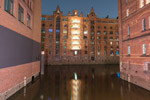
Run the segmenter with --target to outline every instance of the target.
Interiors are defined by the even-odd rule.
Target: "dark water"
[[[32,83],[18,92],[10,98],[7,100],[150,100],[150,92],[141,88],[126,82],[122,80],[117,77],[117,72],[119,72],[119,65],[86,65],[82,66],[50,66],[46,67],[45,75],[40,77],[36,79],[34,83]]]

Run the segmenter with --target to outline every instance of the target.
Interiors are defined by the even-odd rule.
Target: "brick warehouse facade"
[[[45,53],[46,63],[49,64],[93,64],[114,63],[118,63],[119,61],[119,42],[118,23],[118,19],[110,19],[109,17],[105,18],[97,18],[93,8],[92,8],[90,13],[87,17],[83,17],[83,13],[81,12],[79,17],[79,11],[74,9],[73,14],[72,16],[70,12],[69,11],[68,16],[63,16],[63,14],[59,7],[60,6],[57,6],[56,11],[53,12],[53,15],[42,15],[41,21],[42,20],[41,26],[42,28],[41,46],[41,50],[46,52]]]
[[[5,100],[8,98],[20,89],[26,84],[24,83],[29,83],[32,79],[34,77],[38,76],[40,71],[40,51],[41,31],[41,0],[0,0],[0,100]]]
[[[120,36],[119,34],[120,44],[120,64],[121,78],[130,82],[146,89],[150,90],[150,46],[150,0],[118,0],[119,4],[119,30]]]

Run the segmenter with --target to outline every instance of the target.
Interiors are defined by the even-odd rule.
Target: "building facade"
[[[41,0],[0,0],[0,100],[5,100],[15,93],[16,92],[23,87],[38,75],[40,71],[40,51],[41,31]]]
[[[108,62],[112,59],[116,60],[115,62],[119,62],[117,60],[119,54],[119,40],[118,23],[118,19],[110,19],[109,17],[105,18],[97,18],[93,8],[91,10],[90,15],[89,13],[87,17],[84,17],[82,11],[79,16],[79,12],[78,10],[74,10],[72,15],[69,11],[68,16],[63,16],[63,14],[59,7],[60,6],[57,6],[56,11],[53,12],[53,15],[42,15],[42,19],[41,17],[42,23],[41,22],[42,31],[41,29],[42,34],[41,41],[41,50],[45,52],[45,56],[47,64],[51,64],[55,62],[62,62],[62,64],[74,64],[79,64],[84,63],[82,64],[95,63],[102,63],[102,61],[99,60],[101,60]]]
[[[118,0],[119,4],[119,30],[120,36],[119,34],[120,44],[120,64],[121,78],[130,82],[146,89],[150,90],[150,55],[149,57],[150,53],[150,0]]]

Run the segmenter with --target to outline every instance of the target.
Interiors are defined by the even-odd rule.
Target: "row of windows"
[[[143,50],[143,55],[146,55],[146,51],[147,49],[146,44],[143,44],[142,47],[143,47],[142,52]],[[132,54],[131,53],[131,48],[132,47],[128,46],[128,55]]]
[[[149,4],[150,4],[150,0],[139,0],[140,2],[140,8],[144,7],[144,5]],[[129,7],[126,11],[126,15],[129,16]],[[128,0],[126,0],[126,3],[128,3]]]
[[[147,25],[146,27],[147,23],[146,25],[147,21],[147,19],[143,19],[142,22],[142,31],[146,31],[147,29]],[[131,33],[131,29],[129,24],[128,26],[128,35],[132,34]],[[150,16],[148,19],[149,27],[148,27],[150,30]]]
[[[5,0],[5,8],[4,6],[5,12],[6,10],[9,14],[13,15],[14,4],[14,0]],[[24,11],[23,7],[19,4],[18,11],[18,20],[23,23],[24,23]],[[31,17],[27,12],[27,26],[30,27],[31,27]],[[28,0],[28,1],[29,1],[30,0]]]
[[[119,23],[116,21],[102,21],[98,20],[95,22],[100,23]],[[53,21],[53,18],[51,18],[41,17],[41,20],[49,20]],[[67,18],[63,18],[62,21],[68,21],[68,19]],[[88,20],[86,19],[84,19],[83,22],[88,22]],[[92,24],[94,24],[94,21],[92,21]]]
[[[110,51],[110,55],[113,56],[114,54],[115,53],[117,54],[115,55],[119,55],[119,49],[118,51],[114,52],[115,51]],[[98,50],[97,55],[101,55],[100,50],[99,52]],[[104,51],[104,55],[107,55],[107,51]],[[85,53],[86,56],[88,53],[88,51],[83,52]],[[53,52],[49,51],[49,55],[53,54],[51,53]],[[66,55],[66,51],[64,51],[64,55]],[[70,53],[73,54],[73,52]],[[93,53],[93,52],[92,51],[92,53]]]

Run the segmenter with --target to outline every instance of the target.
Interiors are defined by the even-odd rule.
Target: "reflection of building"
[[[33,77],[38,75],[40,71],[40,52],[41,26],[41,20],[40,22],[41,14],[41,0],[0,0],[0,100],[5,100],[24,86],[25,83],[29,83]]]
[[[121,78],[142,87],[148,89],[149,91],[150,87],[150,84],[149,86],[150,80],[150,55],[150,42],[149,44],[150,38],[150,0],[132,0],[131,2],[127,0],[119,0],[119,28],[120,28],[119,32],[121,33],[120,36],[120,58],[121,62],[120,64],[121,74]]]
[[[63,14],[60,10],[59,5],[56,10],[57,11],[54,11],[53,15],[42,15],[42,37],[41,50],[44,50],[46,53],[46,58],[49,62],[50,63],[57,60],[58,61],[62,61],[65,63],[70,62],[76,60],[74,59],[79,60],[82,62],[87,61],[87,62],[92,60],[95,61],[99,62],[98,59],[103,57],[100,56],[114,56],[117,58],[119,58],[115,56],[119,55],[119,42],[118,23],[118,19],[110,19],[109,17],[105,18],[97,18],[93,8],[92,8],[90,13],[87,17],[83,17],[83,13],[80,14],[80,17],[79,15],[79,11],[74,9],[73,14],[72,16],[70,12],[69,11],[68,16],[63,16]]]

